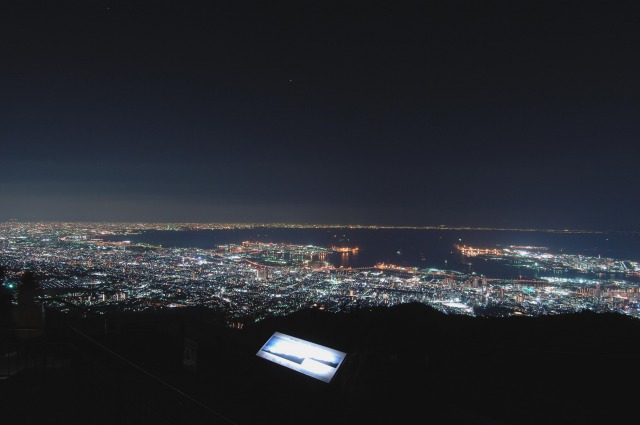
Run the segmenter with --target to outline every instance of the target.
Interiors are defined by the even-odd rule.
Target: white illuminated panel
[[[257,353],[258,356],[278,364],[325,382],[329,383],[347,354],[315,343],[314,343],[277,332],[275,332],[272,336],[262,347]]]

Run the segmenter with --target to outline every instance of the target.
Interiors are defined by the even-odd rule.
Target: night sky
[[[34,2],[16,1],[0,10],[0,220],[282,222],[408,225],[455,225],[556,228],[639,229],[640,183],[640,1],[492,1],[357,2],[123,1]]]

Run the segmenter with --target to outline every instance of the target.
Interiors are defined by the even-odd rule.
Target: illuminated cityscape
[[[31,270],[39,277],[44,305],[63,311],[76,308],[87,309],[101,314],[113,311],[134,311],[191,306],[207,307],[224,313],[229,326],[242,326],[246,322],[312,308],[335,312],[413,302],[424,303],[446,313],[477,316],[544,315],[583,311],[616,312],[640,318],[640,263],[580,255],[554,254],[546,247],[516,246],[483,249],[459,245],[454,246],[465,259],[475,257],[503,263],[518,270],[535,270],[541,277],[511,279],[445,269],[410,267],[381,263],[368,267],[336,267],[326,260],[333,252],[345,257],[359,250],[353,246],[333,246],[329,247],[248,241],[240,244],[221,244],[212,249],[162,247],[132,242],[107,240],[105,236],[130,235],[150,229],[183,229],[188,225],[29,223],[8,222],[0,225],[0,264],[8,269],[7,287],[15,288],[23,270]],[[219,225],[224,229],[236,225]]]
[[[337,1],[63,0],[4,2],[0,19],[0,340],[0,392],[2,424],[181,425],[377,425],[427,423],[453,425],[623,425],[637,422],[636,393],[628,390],[640,377],[634,366],[640,358],[640,57],[640,2],[572,0]]]

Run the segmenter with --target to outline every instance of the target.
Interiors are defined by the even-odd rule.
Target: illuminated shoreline
[[[120,222],[82,221],[78,222],[70,221],[18,221],[11,220],[0,222],[0,226],[41,226],[72,227],[78,228],[83,227],[90,229],[100,228],[105,232],[113,231],[124,232],[147,231],[151,230],[162,231],[218,230],[252,229],[257,228],[286,229],[353,229],[376,230],[435,230],[458,231],[494,231],[517,232],[566,233],[605,234],[611,233],[640,234],[640,231],[632,230],[612,230],[570,229],[534,228],[476,226],[430,225],[420,226],[412,226],[348,224],[314,224],[245,222],[239,223],[199,222],[142,222],[128,221]]]

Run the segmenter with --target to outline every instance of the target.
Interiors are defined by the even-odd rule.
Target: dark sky
[[[0,220],[243,221],[417,225],[445,224],[523,227],[639,229],[640,189],[640,2],[520,1],[358,2],[134,1],[21,2],[3,7],[0,17]]]

